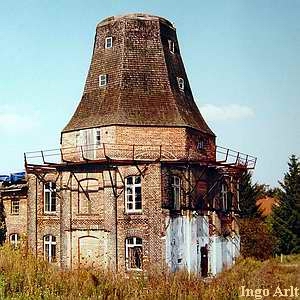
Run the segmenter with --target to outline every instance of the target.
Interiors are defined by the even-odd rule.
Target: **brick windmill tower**
[[[174,26],[164,18],[143,14],[129,14],[105,19],[97,25],[92,59],[82,98],[73,116],[61,134],[61,149],[41,151],[24,155],[29,182],[28,217],[28,230],[29,244],[35,253],[42,255],[51,262],[64,266],[86,265],[112,267],[120,271],[135,271],[146,270],[153,266],[169,267],[173,271],[184,269],[206,276],[221,271],[223,267],[232,264],[239,252],[239,233],[235,217],[238,212],[238,181],[242,172],[255,166],[256,159],[251,156],[216,146],[214,134],[204,120],[195,103],[182,60]]]

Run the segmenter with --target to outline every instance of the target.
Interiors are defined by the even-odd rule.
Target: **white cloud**
[[[200,110],[205,119],[209,121],[222,121],[237,120],[249,118],[253,117],[255,114],[253,109],[247,106],[244,106],[236,104],[232,104],[225,106],[218,106],[210,104],[207,104],[200,107]]]
[[[29,112],[25,110],[20,107],[18,111],[12,107],[7,106],[3,106],[1,107],[0,108],[0,132],[3,133],[22,133],[34,128],[37,124],[37,113],[35,112]]]

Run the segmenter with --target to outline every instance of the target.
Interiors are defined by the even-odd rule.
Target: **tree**
[[[272,235],[265,221],[259,218],[245,218],[240,220],[240,224],[239,222],[240,227],[241,245],[241,255],[244,257],[253,257],[260,260],[265,260],[272,256],[275,243],[275,239]]]
[[[263,193],[264,189],[264,185],[258,185],[257,183],[253,184],[252,181],[252,173],[251,173],[247,171],[243,174],[241,178],[239,187],[240,201],[239,205],[240,207],[240,217],[243,218],[260,218],[261,216],[261,212],[260,214],[259,208],[256,203],[258,199]]]
[[[279,198],[279,203],[273,210],[271,221],[272,232],[277,239],[276,252],[285,254],[296,253],[300,253],[300,163],[298,158],[294,155],[292,155],[289,160],[288,166],[289,168],[284,177],[283,182],[280,182],[281,190],[278,194]]]
[[[274,244],[274,240],[262,215],[257,204],[257,200],[265,196],[267,191],[267,186],[263,184],[252,183],[252,173],[246,171],[241,178],[240,183],[240,218],[239,223],[240,227],[241,247],[241,255],[244,257],[254,257],[258,259],[264,260],[268,258],[273,254]]]

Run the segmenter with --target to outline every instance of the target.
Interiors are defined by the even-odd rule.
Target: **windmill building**
[[[216,146],[216,137],[203,118],[195,103],[181,56],[175,28],[167,19],[145,14],[129,14],[105,19],[97,25],[92,58],[81,100],[74,114],[61,133],[59,149],[26,153],[25,157],[28,185],[28,215],[27,226],[28,244],[33,252],[62,267],[72,268],[77,266],[106,267],[121,271],[133,271],[148,270],[154,266],[167,267],[173,271],[185,269],[203,276],[212,275],[233,264],[239,253],[239,229],[236,219],[239,201],[238,184],[241,174],[255,165],[256,159],[245,154]]]

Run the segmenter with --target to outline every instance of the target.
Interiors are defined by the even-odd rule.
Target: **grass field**
[[[47,263],[25,254],[22,250],[13,250],[7,245],[0,248],[0,299],[74,299],[78,300],[85,299],[211,299],[256,299],[252,297],[241,297],[241,285],[253,290],[261,288],[271,290],[270,296],[262,299],[275,299],[271,294],[278,286],[282,289],[292,286],[300,288],[300,255],[288,256],[281,263],[279,258],[261,262],[252,259],[241,259],[234,267],[215,278],[203,280],[183,272],[172,274],[160,271],[153,271],[146,275],[137,277],[133,276],[125,277],[124,275],[106,271],[85,270],[81,269],[70,271],[58,270]],[[297,299],[290,297],[286,299]]]

